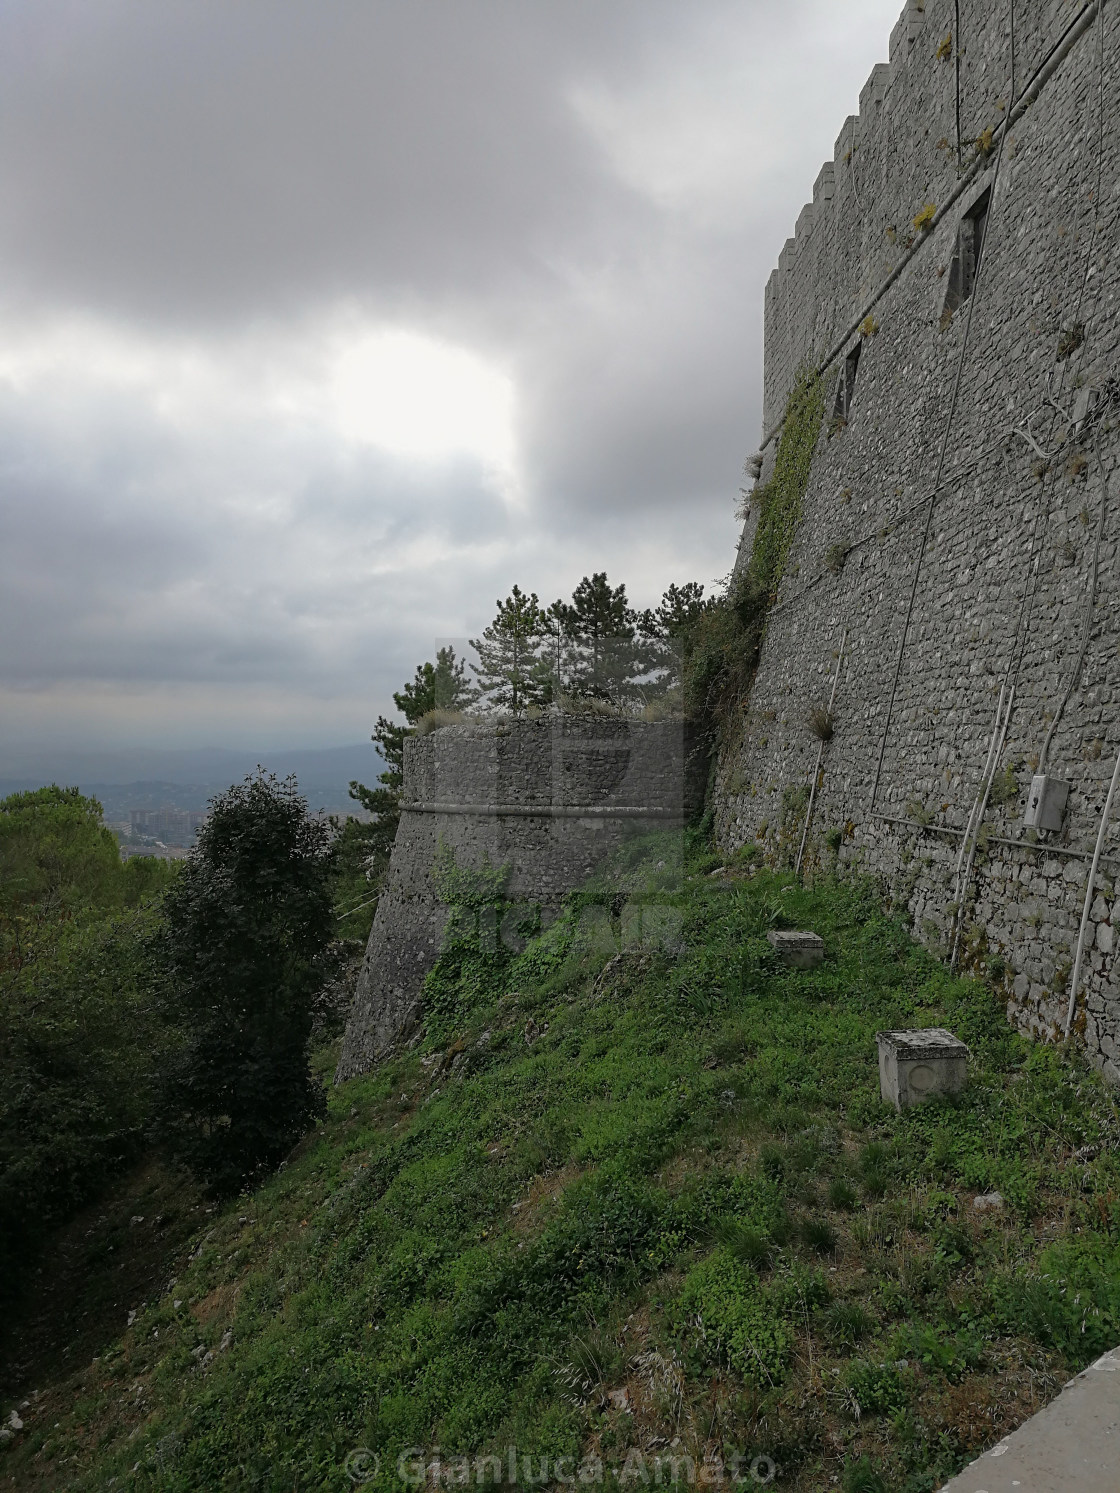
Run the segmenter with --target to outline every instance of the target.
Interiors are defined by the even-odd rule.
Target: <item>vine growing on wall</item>
[[[803,500],[824,413],[824,392],[821,378],[811,370],[803,368],[798,374],[790,394],[778,446],[774,474],[755,496],[761,507],[747,575],[752,586],[772,603],[777,593],[802,511]]]

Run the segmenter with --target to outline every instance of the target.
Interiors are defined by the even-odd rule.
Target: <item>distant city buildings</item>
[[[148,808],[130,809],[127,820],[121,819],[105,820],[106,826],[120,842],[122,856],[127,859],[131,854],[152,854],[168,858],[179,858],[186,855],[188,849],[194,842],[197,831],[206,822],[208,810],[184,810],[166,805],[157,809]]]
[[[138,784],[115,790],[119,795],[105,814],[103,823],[119,842],[123,859],[133,855],[153,855],[170,859],[183,858],[194,844],[197,833],[209,818],[209,808],[180,808],[166,802],[159,807],[125,808],[129,796],[137,789],[146,790],[150,785]],[[328,807],[317,807],[311,811],[311,818],[318,820],[353,817],[365,821],[372,817],[364,808],[334,792],[330,796],[341,800]],[[221,790],[207,786],[190,792],[209,798]],[[159,785],[173,793],[176,785]]]
[[[208,816],[208,810],[183,810],[172,807],[162,807],[158,809],[130,809],[129,814],[129,825],[131,837],[138,839],[152,839],[170,846],[186,846],[192,844],[198,829],[204,824]]]

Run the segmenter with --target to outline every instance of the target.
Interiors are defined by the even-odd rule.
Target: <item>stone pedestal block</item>
[[[808,931],[774,931],[767,932],[767,939],[781,960],[787,965],[801,969],[810,969],[820,965],[824,957],[824,944],[819,935]]]
[[[882,1100],[894,1104],[898,1110],[923,1101],[936,1094],[962,1092],[967,1082],[967,1066],[968,1050],[966,1045],[945,1029],[932,1029],[879,1032],[877,1038]]]

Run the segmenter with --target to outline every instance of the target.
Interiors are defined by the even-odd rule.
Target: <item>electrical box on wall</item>
[[[1044,775],[1035,775],[1032,780],[1023,820],[1024,827],[1046,830],[1059,830],[1062,826],[1070,785],[1064,781]]]

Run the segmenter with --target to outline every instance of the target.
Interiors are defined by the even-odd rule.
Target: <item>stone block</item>
[[[767,939],[783,963],[794,968],[809,969],[819,966],[824,959],[824,944],[819,935],[808,931],[785,931],[773,930],[767,933]]]
[[[934,1028],[915,1030],[889,1031],[876,1033],[882,1099],[900,1110],[938,1094],[962,1092],[967,1082],[967,1066],[968,1050],[966,1045],[945,1029]]]

